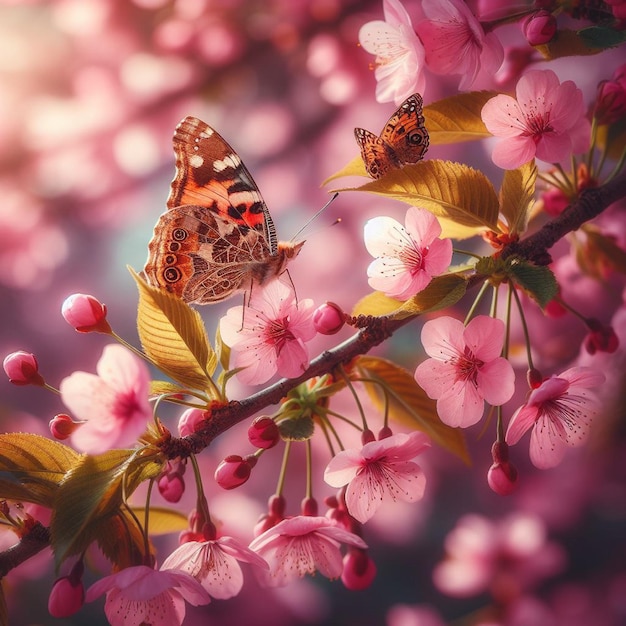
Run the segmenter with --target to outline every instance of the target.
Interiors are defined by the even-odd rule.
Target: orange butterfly
[[[373,178],[378,179],[391,170],[399,168],[405,164],[416,163],[422,159],[429,146],[429,136],[425,126],[425,121],[422,113],[423,109],[423,100],[420,94],[416,93],[406,99],[388,121],[379,136],[361,128],[355,128],[355,135],[368,174]]]
[[[176,173],[167,202],[168,209],[159,219],[148,247],[149,255],[144,271],[149,284],[162,288],[178,296],[188,303],[207,304],[221,301],[238,292],[251,290],[254,285],[261,285],[283,273],[288,262],[297,256],[304,242],[294,243],[278,242],[272,218],[255,182],[235,151],[215,130],[195,117],[187,117],[177,126],[173,139],[176,162]]]

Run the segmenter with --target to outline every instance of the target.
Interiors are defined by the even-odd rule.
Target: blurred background
[[[36,353],[43,376],[53,386],[76,369],[93,371],[107,337],[77,334],[60,316],[61,302],[74,292],[90,293],[106,304],[114,331],[136,344],[136,288],[126,268],[142,269],[155,222],[163,211],[174,169],[171,135],[179,120],[194,114],[216,128],[237,151],[253,175],[273,215],[279,237],[289,241],[329,198],[321,183],[358,154],[352,130],[357,125],[378,132],[396,107],[376,103],[372,58],[357,46],[360,26],[383,15],[381,1],[307,0],[6,0],[0,3],[0,346],[3,355],[18,349]],[[282,590],[261,591],[248,570],[243,595],[196,609],[189,606],[187,624],[347,625],[434,626],[440,623],[609,625],[626,623],[624,432],[618,409],[607,412],[605,427],[589,448],[573,454],[556,471],[533,472],[523,443],[515,460],[523,476],[519,492],[506,500],[486,488],[492,434],[469,433],[474,464],[471,469],[444,451],[433,450],[423,462],[429,482],[425,502],[380,514],[366,529],[379,575],[368,592],[351,592],[318,576]],[[347,310],[368,291],[362,229],[367,218],[386,213],[403,222],[405,207],[362,194],[342,194],[302,235],[308,242],[290,269],[299,297],[334,301]],[[521,556],[507,544],[482,556],[499,588],[508,584],[519,601],[506,615],[493,609],[495,591],[490,584],[465,598],[443,593],[433,582],[432,572],[445,555],[444,539],[465,513],[477,513],[506,537],[507,520],[532,518],[533,547]],[[5,582],[12,624],[106,624],[100,600],[68,620],[53,620],[46,611],[48,591],[55,576],[49,551],[11,573]],[[59,400],[40,388],[16,387],[0,381],[0,429],[48,434],[48,420],[63,409]],[[598,80],[609,77],[620,58],[619,52],[555,64],[562,79],[575,78],[590,103]],[[558,322],[559,335],[536,311],[537,327],[545,330],[546,368],[559,368],[575,359],[585,330]],[[608,323],[620,308],[623,281],[618,277],[602,286],[577,282],[570,293],[595,309],[588,312]],[[258,479],[246,496],[216,494],[215,509],[224,517],[256,519],[269,493]],[[484,170],[498,187],[501,175],[491,164],[486,145],[469,144],[452,148],[432,147],[427,156],[454,159]],[[421,354],[416,328],[400,333],[380,352],[413,370]],[[456,93],[458,78],[428,76],[425,103]],[[241,429],[214,452],[209,468],[225,454],[247,452]],[[477,87],[510,89],[512,75],[505,72],[495,77],[483,77]],[[201,310],[212,335],[225,308],[240,301]],[[524,43],[515,24],[498,32],[507,45]],[[321,338],[312,343],[312,355],[332,344]],[[11,545],[14,536],[0,531],[0,547]],[[623,354],[603,366],[623,369]],[[624,232],[618,218],[609,216],[623,243]],[[545,545],[552,558],[535,562]],[[621,385],[614,384],[611,399],[621,398]],[[467,567],[467,577],[478,576],[475,562]]]

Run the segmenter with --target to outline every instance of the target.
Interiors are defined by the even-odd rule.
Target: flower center
[[[277,352],[280,353],[285,344],[289,341],[295,340],[295,337],[289,328],[289,317],[287,316],[280,319],[270,321],[270,322],[266,328],[266,339],[268,343],[273,344]]]
[[[414,276],[423,269],[424,261],[428,252],[428,248],[420,249],[413,242],[412,245],[404,246],[400,252],[399,257],[401,261],[410,272],[412,276]]]
[[[453,360],[456,370],[456,377],[457,381],[460,380],[468,381],[475,385],[476,385],[478,372],[484,364],[484,362],[476,358],[468,347],[465,347],[463,354],[456,357]]]

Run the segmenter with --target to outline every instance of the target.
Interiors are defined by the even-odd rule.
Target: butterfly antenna
[[[331,198],[327,201],[325,205],[314,214],[297,232],[292,238],[291,241],[295,241],[309,225],[336,199],[339,194],[338,192],[335,192]]]

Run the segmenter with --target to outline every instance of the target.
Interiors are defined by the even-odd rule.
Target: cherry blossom
[[[348,485],[345,498],[348,511],[352,517],[362,523],[367,522],[382,505],[397,501],[413,502],[422,498],[426,481],[423,471],[412,459],[431,446],[428,439],[422,432],[413,432],[409,434],[399,433],[383,439],[367,443],[360,449],[349,449],[339,452],[330,462],[325,470],[324,479],[330,485],[338,488]]]
[[[78,450],[91,454],[97,454],[113,448],[132,445],[145,430],[148,422],[152,416],[152,409],[148,400],[150,375],[144,363],[127,349],[121,346],[113,344],[105,347],[97,366],[97,375],[81,371],[75,372],[60,382],[61,400],[79,420],[84,420],[83,424],[72,433],[71,442]]]
[[[86,600],[90,602],[106,592],[105,613],[111,626],[139,626],[145,623],[155,626],[180,626],[184,619],[186,610],[185,601],[195,606],[210,603],[210,596],[195,578],[185,572],[173,570],[155,570],[142,564],[123,569],[96,582],[87,590]]]
[[[459,87],[463,91],[472,85],[481,69],[490,74],[496,73],[502,63],[505,54],[502,47],[494,32],[486,33],[479,22],[462,0],[422,0],[422,8],[426,18],[418,23],[416,30],[424,46],[426,54],[426,63],[429,69],[438,74],[463,74]]]
[[[225,343],[231,347],[231,364],[233,368],[245,368],[237,374],[240,381],[246,384],[261,384],[267,381],[276,373],[285,377],[296,377],[304,372],[309,362],[309,357],[305,342],[311,340],[316,334],[312,319],[313,315],[313,302],[309,299],[297,301],[293,290],[279,280],[275,280],[262,288],[253,290],[249,305],[230,308],[220,323],[220,332]]]
[[[604,375],[589,368],[575,367],[547,379],[537,388],[532,390],[526,403],[515,412],[508,426],[505,441],[510,445],[517,443],[527,430],[532,428],[530,444],[530,459],[535,466],[541,469],[552,468],[560,463],[568,446],[581,446],[589,433],[590,423],[600,406],[598,398],[592,391],[605,381]]]
[[[222,537],[216,540],[200,541],[189,541],[179,546],[162,564],[161,570],[180,570],[188,573],[201,583],[204,588],[213,598],[222,599],[227,599],[235,596],[240,592],[243,585],[243,574],[238,561],[246,562],[264,570],[268,570],[268,565],[258,554],[231,537]]]
[[[504,342],[505,326],[501,320],[481,315],[471,320],[466,327],[459,321],[447,316],[428,321],[422,329],[421,338],[424,349],[430,357],[416,368],[415,379],[431,398],[437,399],[437,411],[442,421],[450,426],[467,427],[479,421],[483,413],[485,401],[495,406],[503,404],[510,399],[514,391],[514,372],[510,363],[500,356]]]
[[[416,92],[424,93],[425,85],[425,78],[422,72],[424,65],[424,49],[414,30],[408,13],[398,0],[383,0],[384,21],[377,20],[364,24],[359,31],[359,41],[364,50],[376,56],[376,65],[375,76],[377,81],[376,98],[378,102],[393,102],[399,106],[407,97]]]
[[[495,96],[484,105],[481,115],[488,130],[499,139],[494,148],[492,158],[495,164],[504,169],[514,169],[534,158],[553,163],[559,163],[569,158],[571,154],[584,151],[589,144],[590,123],[585,117],[585,106],[582,93],[571,80],[561,82],[552,70],[529,70],[518,82],[516,88],[516,98],[502,94]]]
[[[345,544],[363,549],[367,549],[367,544],[358,536],[342,528],[326,517],[312,516],[298,516],[283,520],[254,539],[249,546],[269,563],[270,571],[262,577],[262,582],[267,586],[284,586],[295,579],[318,571],[327,578],[333,579],[342,576],[343,562],[339,544]]]
[[[452,243],[450,239],[438,239],[442,229],[435,216],[425,209],[410,207],[406,214],[404,227],[394,219],[389,217],[376,217],[367,222],[364,229],[364,237],[366,248],[371,255],[377,257],[368,267],[368,281],[371,287],[384,293],[389,297],[405,300],[423,290],[429,283],[433,277],[442,273],[448,269],[452,256]]]

